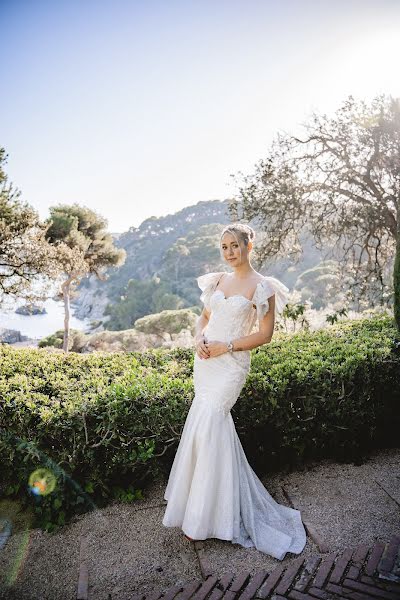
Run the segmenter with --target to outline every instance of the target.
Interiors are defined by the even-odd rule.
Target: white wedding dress
[[[249,547],[255,547],[262,552],[282,560],[287,552],[301,553],[306,543],[306,535],[299,511],[277,503],[267,491],[248,462],[236,431],[230,411],[239,396],[250,368],[250,351],[233,351],[212,358],[202,359],[195,354],[193,371],[195,395],[186,419],[179,444],[170,473],[164,497],[168,501],[162,523],[168,527],[180,527],[184,533],[195,540],[216,538]],[[269,309],[268,298],[275,294],[275,313],[281,312],[287,302],[288,287],[274,277],[265,277],[257,286],[251,301],[242,295],[234,295],[227,298],[220,289],[215,288],[222,273],[209,273],[196,278],[202,293],[200,298],[211,313],[204,334],[208,340],[226,341],[249,335],[258,318],[262,318]]]

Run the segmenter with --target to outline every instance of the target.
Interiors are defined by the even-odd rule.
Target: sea
[[[8,307],[1,306],[0,315],[0,328],[5,328],[20,331],[22,335],[35,339],[40,339],[49,335],[60,329],[64,329],[64,306],[63,302],[49,298],[45,301],[40,303],[40,306],[44,306],[47,312],[46,314],[38,315],[22,315],[15,313],[15,309],[25,303],[22,301],[15,301],[12,306]],[[90,327],[90,319],[78,319],[73,314],[75,308],[71,304],[70,328],[78,329],[84,332],[88,331]]]

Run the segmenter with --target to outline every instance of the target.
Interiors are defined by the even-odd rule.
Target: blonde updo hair
[[[232,234],[236,239],[238,243],[240,250],[240,259],[241,257],[241,246],[240,242],[241,240],[246,248],[249,242],[255,240],[255,233],[254,229],[247,224],[241,223],[231,223],[224,227],[221,233],[220,238],[220,252],[222,257],[221,243],[223,235],[228,232]]]

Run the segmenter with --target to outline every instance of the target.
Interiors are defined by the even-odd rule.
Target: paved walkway
[[[375,600],[379,599],[400,600],[400,537],[394,535],[388,543],[378,541],[370,548],[366,545],[362,544],[353,549],[347,549],[342,553],[329,553],[325,558],[315,555],[305,559],[300,556],[292,561],[289,566],[278,565],[272,572],[262,570],[253,575],[247,572],[229,573],[220,578],[210,575],[203,581],[194,581],[182,586],[174,586],[164,592],[158,591],[148,595],[140,594],[134,596],[131,600],[218,600],[222,599],[231,600],[271,599],[278,600],[326,600],[333,599]]]

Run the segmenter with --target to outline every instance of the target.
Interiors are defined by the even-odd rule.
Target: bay
[[[0,327],[17,330],[21,332],[21,334],[34,339],[40,339],[57,331],[64,328],[64,306],[62,302],[50,298],[39,305],[46,308],[47,313],[42,315],[22,315],[15,313],[15,309],[25,302],[16,301],[10,309],[0,311]],[[90,324],[90,319],[79,319],[73,316],[73,306],[71,306],[70,328],[77,329],[85,332],[89,330]]]

